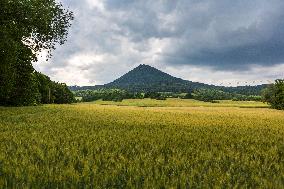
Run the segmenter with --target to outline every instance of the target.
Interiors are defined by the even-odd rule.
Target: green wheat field
[[[209,103],[187,100],[171,99],[164,101],[146,99],[144,100],[125,100],[121,102],[113,102],[97,101],[93,103],[85,103],[66,105],[48,105],[33,107],[8,108],[0,107],[0,188],[284,188],[284,112],[270,109],[267,105],[259,102],[244,102],[222,101],[218,103]]]

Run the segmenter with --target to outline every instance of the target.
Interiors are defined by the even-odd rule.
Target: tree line
[[[225,100],[242,101],[261,101],[262,99],[263,98],[259,95],[246,95],[235,93],[225,92],[221,90],[211,89],[198,89],[197,91],[196,89],[192,95],[192,98],[198,100],[208,102],[213,102],[217,100]]]
[[[172,98],[193,99],[208,102],[213,102],[217,100],[224,100],[247,101],[261,101],[261,96],[244,95],[233,93],[224,92],[219,90],[211,89],[200,89],[192,91],[188,91],[187,93],[163,92],[155,92],[151,91],[147,92],[133,92],[121,89],[98,89],[96,90],[85,90],[73,91],[76,97],[80,97],[80,100],[84,102],[89,102],[101,99],[105,101],[121,101],[124,99],[140,99],[149,98],[159,100],[165,100],[168,98]]]
[[[216,102],[219,100],[247,101],[262,101],[270,104],[272,108],[279,109],[284,109],[284,80],[279,79],[275,81],[275,84],[270,84],[266,88],[262,90],[262,95],[247,95],[235,93],[225,92],[221,90],[211,89],[200,89],[189,91],[186,93],[164,92],[151,92],[153,91],[145,92],[131,92],[126,90],[120,89],[111,89],[83,90],[73,91],[74,95],[81,98],[79,101],[88,102],[97,100],[101,99],[107,101],[121,101],[124,99],[141,99],[148,98],[160,100],[164,100],[168,98],[172,98],[193,99],[208,102]]]
[[[6,93],[0,93],[0,105],[9,106],[25,106],[29,105],[48,104],[54,103],[59,104],[70,103],[75,102],[74,94],[69,90],[68,86],[64,83],[60,83],[52,81],[49,77],[41,73],[34,71],[26,78],[27,80],[16,85],[11,86],[9,91],[6,90]],[[21,76],[22,80],[24,78]]]

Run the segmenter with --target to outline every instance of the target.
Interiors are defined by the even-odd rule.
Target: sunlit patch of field
[[[265,103],[252,101],[237,101],[225,100],[217,101],[217,103],[211,103],[199,101],[191,99],[184,99],[170,98],[166,100],[145,99],[126,99],[121,102],[105,101],[99,100],[92,103],[103,105],[108,105],[129,106],[150,107],[197,107],[201,106],[208,107],[233,107],[262,108],[266,108],[269,106]]]
[[[164,186],[168,188],[214,188],[218,187],[229,188],[284,188],[284,112],[265,108],[208,107],[146,107],[102,105],[91,103],[83,103],[72,105],[50,105],[35,107],[9,108],[0,108],[0,188],[82,188],[87,186],[91,188],[159,188]]]

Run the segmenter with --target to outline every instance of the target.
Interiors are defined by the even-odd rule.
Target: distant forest
[[[104,100],[121,101],[124,99],[139,99],[148,98],[160,100],[164,100],[168,98],[173,98],[194,99],[202,101],[216,103],[220,100],[249,101],[262,101],[271,104],[271,107],[277,109],[284,109],[284,80],[276,80],[275,84],[266,84],[255,86],[245,86],[231,87],[208,85],[207,84],[189,81],[174,77],[157,69],[147,65],[140,65],[116,80],[105,85],[93,86],[85,86],[81,87],[77,86],[73,86],[69,87],[73,92],[77,98],[77,101],[89,102],[101,99]]]

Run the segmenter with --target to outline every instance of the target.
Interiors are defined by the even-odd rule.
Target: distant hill
[[[148,65],[146,65],[142,64],[125,74],[119,78],[110,83],[106,84],[106,86],[125,86],[125,87],[133,85],[140,85],[138,86],[153,84],[175,84],[186,83],[187,81],[174,77],[155,68]]]
[[[174,77],[168,74],[148,65],[140,65],[114,81],[103,86],[109,88],[120,88],[125,89],[131,91],[147,91],[170,92],[187,92],[192,89],[205,87],[206,88],[213,87],[206,84],[188,81],[180,78]]]
[[[193,90],[202,88],[211,89],[217,89],[228,92],[235,93],[250,95],[258,95],[262,89],[266,87],[266,85],[252,86],[227,87],[223,87],[205,84],[204,83],[194,82],[175,77],[174,77],[151,66],[142,64],[110,83],[104,85],[96,86],[83,86],[85,87],[71,86],[70,89],[73,90],[84,90],[88,89],[93,90],[101,88],[115,88],[124,89],[133,92],[148,92],[152,91],[157,92],[189,92]]]

